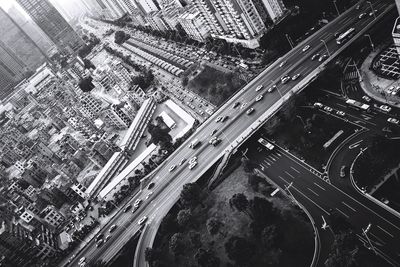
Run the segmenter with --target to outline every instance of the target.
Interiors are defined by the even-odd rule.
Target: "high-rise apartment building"
[[[195,10],[189,10],[179,15],[178,20],[181,26],[189,37],[200,42],[204,42],[205,40],[210,34],[209,28],[207,26],[199,11]]]
[[[26,65],[2,42],[0,40],[0,89],[1,87],[0,94],[0,99],[4,99],[6,97],[11,93],[13,88],[17,83],[23,79],[24,73],[28,70]]]
[[[61,53],[66,54],[70,54],[78,51],[79,48],[83,45],[83,41],[81,39],[73,29],[57,10],[48,0],[16,0],[20,5],[29,15],[33,20],[46,34],[55,44]]]
[[[283,16],[286,9],[282,1],[280,0],[261,0],[263,3],[266,9],[269,16],[274,23],[276,21]]]
[[[1,41],[21,59],[29,68],[33,70],[43,64],[46,59],[44,54],[40,48],[37,45],[23,30],[9,14],[0,7],[0,31]]]
[[[150,14],[148,13],[154,12],[160,10],[158,3],[153,0],[134,0],[136,1],[136,5],[143,14]]]
[[[393,27],[392,34],[394,45],[399,56],[400,58],[400,17],[398,17],[395,22]],[[398,13],[400,16],[400,0],[395,0],[396,5],[397,7]]]
[[[251,42],[261,34],[265,27],[261,17],[252,1],[244,0],[193,0],[194,5],[200,13],[204,21],[207,25],[212,35],[216,37],[225,39],[231,42],[238,42],[249,47],[254,47],[258,46],[258,42]]]

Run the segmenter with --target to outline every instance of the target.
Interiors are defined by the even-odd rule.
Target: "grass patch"
[[[211,67],[207,65],[202,65],[190,75],[188,76],[187,87],[188,88],[209,101],[215,105],[219,106],[220,105],[246,83],[240,78],[232,72],[226,73]]]

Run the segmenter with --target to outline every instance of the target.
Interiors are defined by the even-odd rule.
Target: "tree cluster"
[[[130,34],[128,34],[123,31],[118,31],[116,32],[115,33],[114,38],[114,42],[119,45],[120,45],[126,41],[130,38]]]

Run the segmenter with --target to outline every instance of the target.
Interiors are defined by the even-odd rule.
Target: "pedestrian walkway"
[[[383,47],[378,47],[375,51],[371,52],[368,57],[364,61],[360,69],[361,77],[360,85],[365,94],[377,101],[381,102],[386,103],[392,106],[400,107],[400,98],[387,93],[389,87],[396,86],[400,86],[400,80],[395,80],[395,81],[382,78],[377,76],[370,68],[371,64],[373,60],[381,51]]]

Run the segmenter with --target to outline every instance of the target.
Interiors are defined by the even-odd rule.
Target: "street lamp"
[[[375,11],[373,7],[371,2],[370,1],[366,1],[370,6],[374,16],[374,21],[376,18],[376,16]]]
[[[336,0],[333,0],[333,3],[337,12],[337,13],[339,17],[340,13],[336,4]]]
[[[233,149],[234,145],[233,144],[223,131],[221,131],[221,133],[224,137],[230,144]]]
[[[327,45],[325,41],[326,40],[321,39],[320,41],[324,44],[325,47],[329,57],[331,56]]]
[[[367,227],[364,230],[362,227],[362,232],[363,234],[366,238],[369,244],[371,249],[373,250],[376,255],[377,253],[377,252],[370,239],[368,235],[368,233],[372,225],[370,222]]]
[[[371,38],[370,34],[364,34],[365,37],[368,37],[372,50],[374,50],[374,45]]]
[[[279,93],[281,99],[282,97],[282,95],[279,89],[276,85],[273,80],[271,80],[272,86],[275,86],[277,90],[278,94]]]

